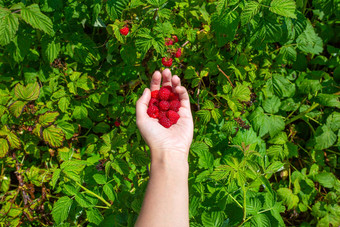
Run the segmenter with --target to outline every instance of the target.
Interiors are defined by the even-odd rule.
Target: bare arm
[[[136,223],[136,227],[170,226],[183,227],[189,226],[189,213],[188,206],[189,202],[188,189],[188,174],[189,168],[187,159],[189,150],[193,135],[193,124],[188,94],[185,88],[180,85],[180,79],[176,76],[172,77],[170,70],[164,70],[162,74],[155,72],[151,84],[151,90],[159,90],[161,79],[163,76],[163,86],[172,86],[174,91],[179,94],[181,105],[179,112],[180,118],[176,124],[167,129],[160,125],[156,119],[152,119],[146,114],[147,106],[151,96],[149,89],[146,89],[143,95],[137,102],[137,124],[143,137],[150,148],[151,152],[151,170],[150,179],[140,214]]]

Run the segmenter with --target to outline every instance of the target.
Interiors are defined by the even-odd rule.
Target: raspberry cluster
[[[177,36],[175,35],[174,35],[170,38],[166,38],[165,41],[165,46],[169,47],[168,48],[168,52],[170,53],[170,56],[164,57],[162,59],[162,64],[167,67],[171,67],[173,62],[172,56],[173,57],[178,58],[181,56],[182,52],[181,47],[177,48],[174,46],[173,45],[179,41]]]
[[[166,128],[168,128],[172,126],[170,125],[176,124],[178,120],[180,117],[178,113],[179,109],[181,106],[178,94],[172,92],[172,87],[170,86],[164,86],[159,89],[161,90],[156,90],[151,92],[151,98],[149,102],[149,106],[147,110],[147,114],[152,118],[158,119],[160,124]]]

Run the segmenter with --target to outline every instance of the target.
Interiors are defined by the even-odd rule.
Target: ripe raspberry
[[[172,39],[174,42],[175,43],[179,42],[178,41],[178,38],[175,34],[174,36],[173,34]]]
[[[159,113],[159,117],[158,118],[160,119],[165,117],[166,118],[167,111],[160,111]]]
[[[158,107],[159,103],[158,99],[154,98],[151,98],[149,102],[149,106],[154,106]]]
[[[171,93],[169,99],[170,100],[179,100],[179,95],[176,93]]]
[[[167,128],[171,127],[172,123],[171,122],[168,118],[164,117],[159,119],[159,123],[166,128]]]
[[[170,121],[172,124],[176,124],[178,120],[180,117],[178,113],[172,110],[170,110],[167,112],[167,116]]]
[[[155,90],[151,92],[151,97],[154,98],[158,98],[158,94],[159,90]]]
[[[173,45],[173,41],[169,38],[166,38],[165,42],[165,46],[168,46]]]
[[[152,118],[158,118],[159,114],[159,109],[155,106],[149,106],[149,108],[147,110],[148,115]]]
[[[178,112],[180,107],[181,107],[181,105],[180,101],[176,100],[172,100],[170,103],[170,105],[169,109],[172,110],[176,112]]]
[[[162,64],[167,67],[171,67],[173,61],[172,58],[163,57],[162,60]]]
[[[160,100],[168,100],[170,96],[171,92],[168,88],[165,87],[161,87],[159,91],[159,96]]]
[[[170,86],[163,86],[163,88],[165,88],[169,90],[171,93],[172,91],[172,87]]]
[[[116,127],[119,127],[121,123],[119,121],[115,121],[114,124]]]
[[[125,36],[129,33],[129,28],[126,26],[120,29],[120,33]]]
[[[159,104],[159,109],[165,111],[167,111],[169,109],[170,105],[171,104],[167,101],[160,101]]]
[[[178,49],[175,54],[175,57],[178,58],[181,56],[181,48],[178,48]]]

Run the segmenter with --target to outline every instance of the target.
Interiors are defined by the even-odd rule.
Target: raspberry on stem
[[[120,33],[125,36],[129,33],[129,28],[126,26],[120,29]]]

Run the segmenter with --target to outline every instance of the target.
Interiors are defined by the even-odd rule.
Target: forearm
[[[146,226],[151,227],[155,226],[159,227],[168,226],[184,227],[189,226],[189,215],[188,206],[189,202],[188,195],[188,173],[189,169],[187,160],[183,154],[179,154],[171,151],[161,160],[154,160],[151,164],[151,171],[149,183],[146,192],[141,212],[135,226],[140,227]]]

